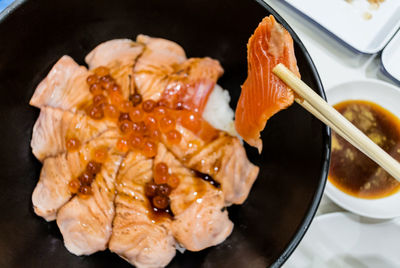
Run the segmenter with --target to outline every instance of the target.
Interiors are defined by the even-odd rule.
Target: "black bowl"
[[[0,15],[0,177],[0,267],[129,267],[128,263],[107,251],[84,257],[74,256],[65,249],[62,238],[55,223],[47,223],[32,212],[31,195],[39,176],[41,165],[33,156],[29,145],[33,125],[40,111],[29,106],[28,102],[36,86],[60,57],[66,53],[82,64],[84,56],[97,44],[113,38],[135,38],[139,33],[166,38],[177,42],[183,46],[189,56],[208,56],[218,59],[226,71],[219,82],[224,88],[229,89],[232,96],[232,106],[236,103],[247,72],[246,53],[247,40],[263,17],[272,14],[288,29],[294,39],[296,55],[303,80],[325,98],[324,92],[316,70],[309,55],[299,39],[282,18],[262,1],[202,0],[99,0],[95,1],[71,0],[37,0],[17,1]],[[329,129],[296,104],[272,118],[262,134],[264,149],[262,155],[258,155],[255,149],[247,148],[249,159],[261,167],[260,174],[245,205],[229,207],[230,217],[235,224],[234,232],[223,244],[198,252],[178,253],[169,267],[253,267],[280,266],[288,257],[300,241],[311,221],[319,204],[327,176],[330,147]]]

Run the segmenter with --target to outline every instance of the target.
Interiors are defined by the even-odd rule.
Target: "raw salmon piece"
[[[100,66],[105,66],[109,68],[112,76],[120,87],[124,98],[128,99],[130,94],[134,94],[134,79],[133,68],[137,59],[143,53],[144,46],[129,39],[115,39],[100,44],[95,48],[86,56],[85,60],[91,70]]]
[[[78,177],[85,169],[86,165],[90,160],[92,149],[106,145],[110,139],[115,139],[116,132],[112,131],[107,131],[97,138],[85,144],[77,151],[69,153],[63,153],[53,157],[47,157],[44,161],[39,180],[32,194],[32,201],[35,213],[48,221],[55,220],[58,209],[66,203],[73,196],[68,185],[71,180]]]
[[[84,169],[80,160],[80,157],[78,152],[71,154],[64,153],[54,157],[50,157],[45,160],[42,167],[39,180],[32,194],[32,201],[34,210],[37,215],[42,217],[47,221],[51,221],[55,220],[58,209],[68,201],[72,196],[68,186],[69,183],[72,178],[79,175]],[[75,172],[75,176],[71,175]]]
[[[116,183],[117,194],[115,201],[116,214],[113,223],[113,230],[109,245],[110,250],[116,253],[129,262],[137,267],[163,267],[167,265],[175,255],[175,241],[171,233],[168,228],[170,224],[170,218],[165,218],[160,221],[152,220],[148,198],[144,195],[144,185],[152,179],[153,175],[153,159],[147,159],[139,153],[135,152],[130,152],[124,160],[119,171]]]
[[[174,218],[171,224],[171,230],[176,240],[187,249],[193,251],[199,251],[208,247],[222,243],[231,233],[233,229],[233,223],[229,220],[227,210],[222,211],[224,207],[224,200],[223,193],[209,183],[200,178],[196,178],[192,172],[184,166],[160,143],[158,149],[158,153],[155,159],[155,163],[162,162],[167,164],[171,172],[179,177],[180,183],[177,188],[173,190],[170,196],[171,202],[171,209],[174,214]]]
[[[277,112],[288,107],[293,103],[294,97],[293,91],[289,88],[277,77],[272,73],[272,69],[279,63],[282,63],[300,77],[294,52],[293,41],[289,33],[271,16],[264,18],[250,38],[248,44],[248,76],[242,87],[242,91],[237,106],[235,116],[235,126],[237,131],[244,140],[250,145],[258,148],[260,153],[262,149],[262,142],[260,138],[260,133],[265,127],[267,120]]]
[[[133,66],[135,63],[138,56],[142,53],[144,46],[129,39],[114,39],[102,43],[97,46],[85,57],[85,61],[88,65],[90,70],[100,66],[106,66],[113,69],[128,65],[129,66]]]
[[[194,155],[186,161],[186,165],[191,168],[206,174],[208,174],[221,184],[226,205],[237,204],[242,204],[246,199],[254,182],[258,176],[259,168],[251,163],[248,159],[244,148],[240,143],[238,138],[226,135],[221,135],[219,138],[206,145]]]
[[[187,60],[182,64],[179,67],[170,77],[170,81],[163,94],[163,98],[173,103],[181,101],[184,108],[202,114],[206,105],[208,98],[215,86],[218,79],[223,73],[223,69],[218,61],[207,57],[203,58],[191,58]]]
[[[179,143],[172,143],[168,140],[166,135],[162,133],[161,140],[170,151],[174,153],[175,156],[179,159],[185,159],[196,153],[197,151],[205,145],[205,142],[197,136],[192,132],[183,127],[179,124],[176,125],[176,130],[180,133],[182,137]]]
[[[75,114],[69,111],[48,107],[43,107],[37,120],[33,128],[33,132],[31,142],[32,152],[38,160],[42,161],[47,157],[55,156],[66,151],[66,144],[69,138],[77,139],[82,144],[83,144],[98,136],[110,128],[114,127],[116,125],[107,120],[94,120],[89,117],[82,114]]]
[[[65,246],[70,252],[76,255],[88,255],[98,251],[106,249],[112,232],[112,222],[115,212],[114,208],[115,186],[115,180],[118,170],[123,158],[124,157],[114,150],[117,140],[117,135],[112,135],[112,137],[103,140],[102,147],[108,148],[108,153],[107,160],[102,164],[101,171],[97,174],[95,180],[91,183],[92,194],[87,197],[82,197],[78,195],[74,196],[70,201],[60,208],[57,214],[57,224],[63,237]]]
[[[30,105],[40,108],[47,106],[75,112],[80,107],[91,100],[92,96],[86,83],[86,79],[88,75],[87,69],[83,66],[79,66],[70,56],[62,56],[52,68],[47,76],[37,87],[30,101]]]
[[[136,86],[138,91],[143,97],[143,99],[149,99],[157,100],[161,97],[172,102],[181,100],[185,108],[202,113],[209,97],[219,77],[223,74],[223,70],[218,61],[210,58],[192,58],[187,60],[183,49],[175,43],[161,38],[153,38],[142,35],[137,36],[137,42],[144,44],[145,48],[143,53],[139,58],[134,69]]]
[[[186,56],[184,50],[177,44],[168,40],[160,38],[154,38],[144,35],[138,35],[136,41],[145,46],[143,54],[138,59],[134,68],[134,74],[136,89],[142,96],[144,100],[149,99],[158,100],[169,83],[169,76],[177,70],[175,68],[186,60]]]

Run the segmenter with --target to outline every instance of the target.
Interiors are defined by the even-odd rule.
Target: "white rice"
[[[217,84],[210,95],[203,114],[203,118],[215,128],[225,131],[234,137],[238,135],[235,129],[234,124],[234,112],[229,105],[230,100],[230,96],[228,91],[223,89]]]

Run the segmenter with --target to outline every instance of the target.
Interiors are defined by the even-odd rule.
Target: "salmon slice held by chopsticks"
[[[264,18],[250,38],[248,44],[248,76],[242,87],[242,91],[237,105],[235,117],[235,126],[237,131],[244,140],[252,146],[258,148],[260,153],[262,149],[262,142],[260,138],[260,133],[265,127],[267,120],[272,116],[281,110],[289,107],[294,101],[294,92],[289,88],[276,76],[272,73],[272,69],[279,63],[283,64],[300,77],[294,52],[293,39],[286,29],[276,21],[272,14],[269,17]]]

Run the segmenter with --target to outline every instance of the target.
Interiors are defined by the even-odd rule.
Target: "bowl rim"
[[[297,247],[310,225],[315,215],[325,189],[329,168],[331,145],[331,132],[329,127],[325,126],[324,127],[322,135],[323,144],[322,163],[320,166],[320,177],[318,186],[313,197],[306,215],[288,244],[277,259],[269,267],[281,267]],[[317,85],[316,92],[326,101],[326,96],[322,82],[315,65],[310,55],[301,40],[289,25],[272,7],[262,0],[252,0],[254,1],[276,18],[277,21],[284,26],[291,35],[294,41],[299,47],[311,69],[311,73],[316,79]],[[23,4],[30,0],[16,0],[0,13],[0,23],[6,20],[10,14],[11,14]]]

